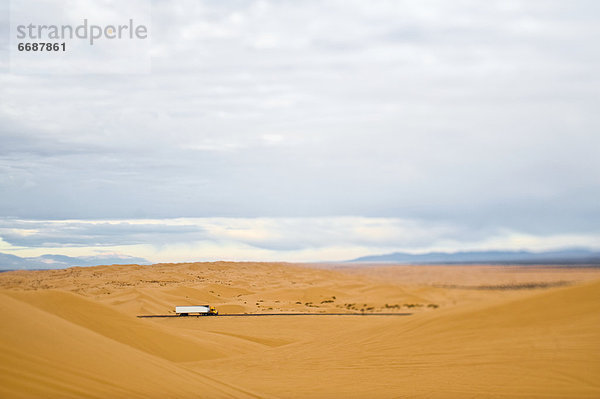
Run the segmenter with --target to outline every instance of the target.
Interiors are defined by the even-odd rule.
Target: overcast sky
[[[152,2],[150,32],[151,73],[25,73],[4,67],[0,75],[0,252],[29,256],[45,254],[88,255],[110,252],[144,257],[152,261],[221,259],[340,260],[375,253],[430,250],[600,248],[600,2],[593,0],[555,1],[422,1],[210,1],[177,1]],[[73,1],[92,19],[99,12],[94,1]],[[64,1],[45,0],[45,9],[65,10]],[[43,17],[31,9],[31,21]]]

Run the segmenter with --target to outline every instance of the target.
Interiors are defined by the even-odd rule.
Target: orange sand
[[[600,397],[600,270],[529,267],[448,266],[443,267],[403,266],[366,268],[308,267],[291,264],[211,263],[141,266],[108,266],[50,271],[0,273],[0,398],[58,397],[133,398],[263,397],[268,398],[384,398],[547,397],[551,398]],[[344,316],[136,318],[142,314],[173,314],[174,305],[214,304],[221,313],[326,312],[412,312],[412,316]]]

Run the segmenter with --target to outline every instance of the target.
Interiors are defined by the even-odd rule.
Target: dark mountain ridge
[[[561,250],[540,252],[522,251],[467,251],[451,253],[447,252],[433,252],[421,254],[413,254],[400,252],[378,255],[366,256],[347,261],[354,262],[394,263],[407,264],[575,264],[582,265],[586,264],[595,265],[600,265],[600,252],[596,252],[586,249],[569,249]]]

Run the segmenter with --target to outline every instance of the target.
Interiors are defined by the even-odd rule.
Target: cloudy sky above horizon
[[[151,8],[150,73],[24,73],[6,68],[0,71],[0,252],[30,257],[48,253],[81,256],[110,253],[140,256],[155,262],[220,259],[243,260],[342,260],[375,253],[507,249],[543,250],[571,247],[600,248],[600,3],[591,0],[561,1],[271,1],[229,0],[221,1],[155,1]],[[74,0],[90,19],[117,3]],[[44,0],[45,10],[65,10],[64,2]]]

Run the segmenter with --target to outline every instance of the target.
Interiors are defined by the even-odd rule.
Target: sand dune
[[[206,392],[213,396],[228,397],[253,396],[177,366],[171,362],[137,349],[125,343],[112,339],[68,320],[43,311],[34,306],[2,294],[0,305],[1,313],[5,324],[0,330],[2,363],[0,391],[2,397],[135,397],[182,396],[195,397],[200,393]],[[113,326],[112,319],[104,319],[100,315],[99,320],[109,326]],[[163,345],[171,348],[170,340]]]
[[[284,264],[218,263],[141,266],[110,266],[34,272],[0,273],[0,397],[345,397],[600,397],[600,271],[595,269],[448,267],[439,269],[408,267],[333,270]],[[221,313],[326,312],[411,312],[412,316],[359,316],[227,317],[139,319],[138,314],[173,314],[174,305],[213,303]],[[563,282],[567,286],[540,288],[540,283]]]

